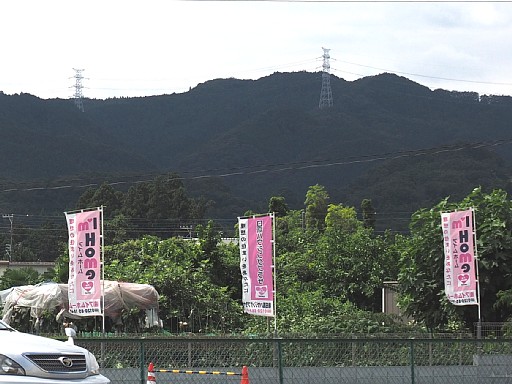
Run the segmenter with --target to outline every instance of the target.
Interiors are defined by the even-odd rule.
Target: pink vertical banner
[[[101,238],[100,222],[101,218],[101,211],[99,209],[89,211],[73,213],[65,213],[67,221],[69,237],[68,243],[69,255],[69,274],[68,287],[69,313],[80,316],[93,316],[102,315],[101,257],[100,250]]]
[[[274,302],[273,271],[273,229],[272,216],[265,216],[249,218],[239,218],[240,267],[242,276],[242,301],[245,313],[255,315],[273,317],[275,314]]]
[[[473,219],[473,209],[469,210],[445,213],[441,213],[444,249],[444,270],[445,292],[448,299],[453,305],[478,305],[475,246],[474,241],[475,235]]]

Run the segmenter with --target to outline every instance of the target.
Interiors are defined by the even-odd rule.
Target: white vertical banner
[[[445,292],[448,299],[452,304],[460,306],[467,305],[479,305],[478,295],[477,266],[477,260],[475,246],[475,236],[473,208],[468,210],[442,213],[441,216],[445,259],[444,260],[444,270]]]
[[[261,316],[275,317],[274,289],[273,262],[273,215],[247,218],[239,218],[239,235],[240,257],[240,266],[242,278],[242,302],[245,313]]]
[[[68,287],[69,313],[80,316],[97,316],[103,314],[102,305],[102,281],[101,232],[102,208],[92,210],[70,213],[65,213],[68,227],[69,273]]]

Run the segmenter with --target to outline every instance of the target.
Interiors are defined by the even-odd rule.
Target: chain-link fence
[[[474,323],[474,330],[475,337],[479,338],[510,338],[512,335],[512,322],[483,322],[481,323]]]
[[[250,384],[332,384],[336,383],[365,384],[449,384],[462,381],[466,384],[481,383],[512,383],[512,340],[507,339],[479,340],[471,338],[391,339],[242,339],[220,338],[114,339],[77,339],[76,343],[89,349],[96,355],[102,366],[102,373],[115,384],[146,384],[148,366],[151,361],[157,370],[175,370],[181,373],[156,372],[157,384],[180,383],[229,384],[240,383],[240,375],[208,374],[212,372],[241,372],[243,365],[248,367]]]

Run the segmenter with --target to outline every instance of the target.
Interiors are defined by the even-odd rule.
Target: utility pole
[[[74,98],[75,104],[80,111],[84,112],[82,88],[83,88],[82,81],[84,78],[82,74],[83,70],[85,69],[74,69],[75,73],[75,83],[74,87],[75,89]]]
[[[13,232],[13,214],[3,214],[2,217],[5,218],[9,219],[10,223],[10,242],[8,245],[7,243],[5,249],[6,251],[6,256],[8,257],[8,261],[11,262],[12,260],[12,252]]]
[[[329,53],[330,49],[322,48],[324,52],[323,57],[323,64],[322,69],[323,67],[322,78],[322,85],[319,104],[320,109],[331,107],[333,106],[333,101],[331,88],[330,83],[330,55]]]

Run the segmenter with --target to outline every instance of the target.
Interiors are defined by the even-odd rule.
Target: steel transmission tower
[[[333,106],[333,101],[331,88],[330,83],[330,57],[329,53],[330,49],[322,48],[324,52],[323,57],[323,64],[322,69],[323,67],[322,78],[322,85],[319,104],[320,109],[331,107]]]
[[[82,81],[84,78],[82,74],[83,69],[74,69],[75,73],[75,82],[74,89],[75,87],[74,100],[75,104],[80,111],[84,112],[82,88],[83,88]]]

